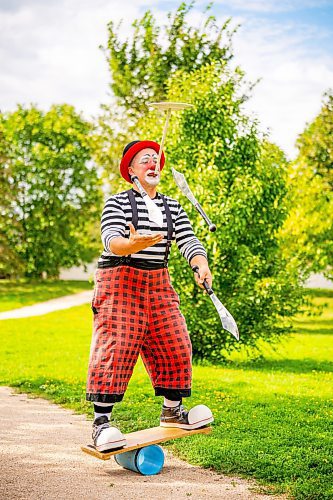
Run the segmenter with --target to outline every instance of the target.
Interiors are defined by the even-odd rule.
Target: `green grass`
[[[213,434],[206,436],[190,436],[185,439],[172,441],[169,445],[176,454],[190,462],[232,475],[255,478],[261,486],[261,491],[268,493],[287,493],[296,499],[333,499],[332,473],[333,469],[333,408],[332,399],[333,373],[333,292],[317,292],[314,301],[318,304],[326,304],[322,316],[297,318],[296,324],[297,332],[288,338],[275,350],[263,345],[265,357],[251,361],[242,353],[233,356],[229,363],[220,367],[196,366],[194,372],[193,394],[188,406],[204,403],[212,408],[215,418]],[[85,381],[91,333],[91,316],[88,304],[79,307],[34,318],[2,321],[0,384],[12,385],[22,391],[40,395],[63,405],[92,416],[91,405],[85,402]],[[161,398],[155,398],[143,365],[139,361],[123,402],[113,411],[116,422],[123,432],[158,425]]]
[[[53,281],[39,280],[34,281],[21,279],[16,281],[8,280],[0,280],[0,295],[1,299],[0,306],[0,312],[34,304],[40,302],[55,298],[80,292],[86,290],[92,289],[93,285],[91,283],[83,281],[61,281],[57,280]]]

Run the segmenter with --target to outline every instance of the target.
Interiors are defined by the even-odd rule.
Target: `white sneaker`
[[[121,448],[126,445],[126,440],[123,434],[115,427],[111,427],[109,421],[107,417],[103,415],[94,420],[93,427],[92,438],[94,443],[95,449],[98,451],[103,452],[119,448]]]
[[[181,404],[175,408],[171,408],[163,406],[161,415],[160,420],[160,426],[165,427],[174,427],[184,429],[192,430],[200,428],[206,426],[214,420],[211,410],[207,406],[203,405],[198,405],[187,411]]]

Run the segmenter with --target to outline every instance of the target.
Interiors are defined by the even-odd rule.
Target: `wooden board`
[[[186,430],[178,428],[169,428],[158,426],[159,427],[150,428],[126,434],[125,437],[127,442],[126,446],[117,450],[113,450],[108,452],[98,452],[92,445],[82,446],[81,448],[84,452],[103,460],[108,460],[111,456],[147,446],[163,442],[174,439],[196,434],[207,434],[211,432],[212,428],[210,427],[205,427],[193,430]]]

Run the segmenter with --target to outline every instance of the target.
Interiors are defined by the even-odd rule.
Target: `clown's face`
[[[154,149],[150,148],[145,148],[138,152],[134,157],[129,168],[129,174],[137,176],[141,184],[144,188],[149,186],[152,187],[157,186],[160,180],[160,171],[155,175],[155,169],[158,159],[158,155]]]

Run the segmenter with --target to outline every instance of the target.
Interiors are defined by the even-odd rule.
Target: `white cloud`
[[[42,107],[46,107],[55,102],[70,102],[88,114],[96,113],[99,104],[107,99],[109,77],[107,63],[99,45],[105,45],[107,40],[107,24],[111,19],[117,22],[124,18],[124,30],[139,15],[141,6],[150,7],[151,1],[136,1],[122,0],[120,10],[118,1],[97,0],[93,2],[88,1],[68,0],[44,2],[40,1],[31,2],[0,2],[0,10],[2,29],[0,35],[0,55],[2,61],[0,79],[0,110],[11,110],[19,103],[37,103]]]
[[[320,112],[322,96],[325,90],[333,86],[333,57],[329,54],[314,48],[308,49],[308,42],[324,35],[311,28],[303,26],[299,29],[292,25],[284,26],[275,23],[263,24],[259,21],[248,21],[243,18],[241,31],[235,35],[234,46],[236,56],[233,64],[239,64],[246,72],[247,78],[252,81],[261,80],[253,91],[253,96],[246,105],[246,109],[255,114],[260,121],[263,130],[269,130],[271,139],[284,149],[290,157],[294,157],[296,152],[294,145],[298,135],[304,130],[305,124],[313,119]]]
[[[291,12],[293,11],[316,7],[331,6],[331,0],[278,0],[280,1],[272,0],[214,0],[215,5],[221,4],[225,7],[231,8],[235,11],[239,10],[244,12],[269,13]],[[203,0],[200,4],[207,4]]]
[[[19,103],[37,103],[40,107],[47,108],[53,103],[70,102],[87,115],[98,113],[100,103],[108,101],[110,78],[104,54],[98,48],[99,44],[105,45],[107,40],[107,23],[112,19],[115,23],[124,18],[122,29],[125,38],[130,32],[130,24],[148,8],[152,8],[154,15],[163,23],[167,22],[162,3],[151,0],[80,0],[28,0],[0,0],[1,31],[0,40],[1,71],[0,76],[0,110],[11,110]],[[247,109],[256,113],[264,129],[270,128],[272,139],[291,155],[295,152],[293,146],[298,134],[302,132],[306,122],[313,119],[320,109],[321,96],[328,87],[333,87],[333,58],[329,49],[325,52],[327,33],[312,26],[276,23],[253,15],[233,18],[233,26],[240,22],[242,26],[234,38],[235,64],[239,64],[246,72],[250,80],[262,79],[253,93],[253,97],[247,104]],[[278,4],[280,8],[286,9],[287,2],[228,0],[222,3],[230,6],[253,10]],[[202,20],[203,16],[202,7],[191,10],[190,21],[197,26]],[[291,0],[288,4],[294,9],[301,6],[301,0]],[[302,0],[302,7],[314,2]],[[173,2],[174,10],[180,3]],[[225,17],[218,20],[221,25]]]

